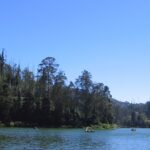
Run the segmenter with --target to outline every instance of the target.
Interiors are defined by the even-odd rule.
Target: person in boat
[[[136,129],[134,128],[132,128],[131,131],[136,131]]]
[[[93,128],[91,127],[86,127],[85,131],[88,132],[94,132]]]

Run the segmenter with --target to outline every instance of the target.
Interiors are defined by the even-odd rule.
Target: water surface
[[[87,133],[85,132],[81,129],[45,129],[13,128],[0,128],[0,150],[89,150],[93,149],[94,150],[150,150],[150,129],[137,129],[136,132],[133,132],[129,129],[122,129],[110,130],[96,131],[91,133]]]

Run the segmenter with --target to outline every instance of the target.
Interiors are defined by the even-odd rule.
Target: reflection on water
[[[66,130],[62,129],[42,129],[34,130],[36,129],[14,128],[0,128],[0,150],[92,150],[90,149],[99,150],[134,150],[132,149],[141,150],[145,150],[149,149],[150,137],[150,130],[148,129],[139,129],[138,128],[136,132],[131,132],[130,129],[122,129],[112,130],[102,131],[98,131],[91,133],[87,133],[85,132],[81,129],[70,129]]]

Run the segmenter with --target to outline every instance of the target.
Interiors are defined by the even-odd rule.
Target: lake
[[[42,129],[22,128],[0,128],[0,150],[149,150],[150,148],[150,129],[138,129],[134,132],[133,132],[129,129],[125,129],[105,130],[101,131],[99,130],[91,133],[87,133],[85,132],[81,129]]]

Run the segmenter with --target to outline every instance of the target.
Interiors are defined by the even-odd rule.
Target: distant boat
[[[33,129],[37,130],[39,128],[35,126]]]
[[[136,129],[135,128],[131,128],[131,131],[136,131]]]
[[[85,130],[85,132],[94,132],[94,129],[91,127],[86,127]]]

